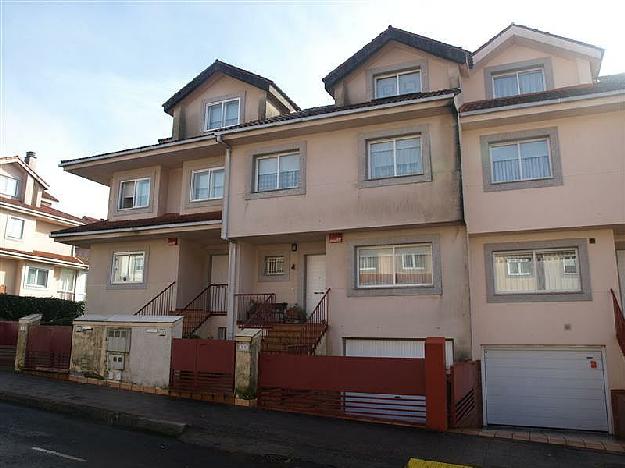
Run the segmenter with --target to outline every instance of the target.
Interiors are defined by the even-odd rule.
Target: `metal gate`
[[[258,404],[265,408],[355,419],[375,420],[385,422],[399,422],[416,425],[426,425],[425,359],[418,359],[296,355],[261,353],[260,358]]]
[[[72,340],[72,326],[48,326],[36,325],[29,328],[26,348],[25,363],[25,369],[62,372],[69,370]]]
[[[0,321],[0,369],[14,369],[18,330],[18,322],[6,321]]]
[[[170,381],[170,390],[178,393],[181,397],[200,398],[209,395],[219,395],[228,399],[234,399],[235,342],[223,340],[179,339],[173,339],[172,346]]]
[[[451,367],[450,382],[450,426],[455,428],[482,427],[482,403],[481,380],[481,370],[480,361],[468,361],[464,362],[457,362]]]

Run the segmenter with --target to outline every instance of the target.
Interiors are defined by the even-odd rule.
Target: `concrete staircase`
[[[305,354],[314,354],[314,349],[327,328],[326,324],[312,324],[276,324],[265,330],[265,333],[262,340],[262,352]],[[304,327],[308,326],[308,332],[304,334]]]
[[[207,311],[199,309],[177,309],[170,312],[169,316],[183,316],[183,338],[190,338],[193,332],[203,324],[211,315],[211,313]]]

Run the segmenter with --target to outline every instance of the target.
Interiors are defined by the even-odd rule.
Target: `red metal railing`
[[[133,315],[160,316],[165,316],[169,315],[174,305],[174,286],[177,281],[173,281],[164,289]]]
[[[329,297],[330,287],[325,292],[315,308],[303,325],[299,341],[298,343],[290,346],[288,352],[296,354],[314,354],[316,348],[326,332],[328,327]]]
[[[228,284],[210,284],[205,288],[183,308],[175,312],[175,315],[181,315],[184,317],[183,328],[183,336],[188,337],[192,336],[211,315],[227,315],[227,296]]]
[[[276,304],[276,297],[275,293],[263,293],[259,294],[234,294],[237,322],[248,326],[253,326],[262,327],[277,323],[283,323],[285,320],[285,314],[286,304]]]
[[[624,356],[625,356],[625,318],[623,315],[623,311],[618,301],[616,294],[611,288],[610,290],[612,297],[615,319],[615,328],[617,340]]]

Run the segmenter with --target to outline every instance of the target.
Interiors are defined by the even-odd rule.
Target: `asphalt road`
[[[208,448],[183,443],[175,439],[92,423],[84,420],[24,407],[0,403],[0,467],[78,467],[105,467],[109,468],[136,467],[209,467],[213,468],[262,467],[312,468],[322,466],[297,461],[223,452]]]

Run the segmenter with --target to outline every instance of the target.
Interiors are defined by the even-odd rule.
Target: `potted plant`
[[[286,321],[290,323],[302,323],[306,321],[306,314],[303,308],[296,304],[286,309]]]

